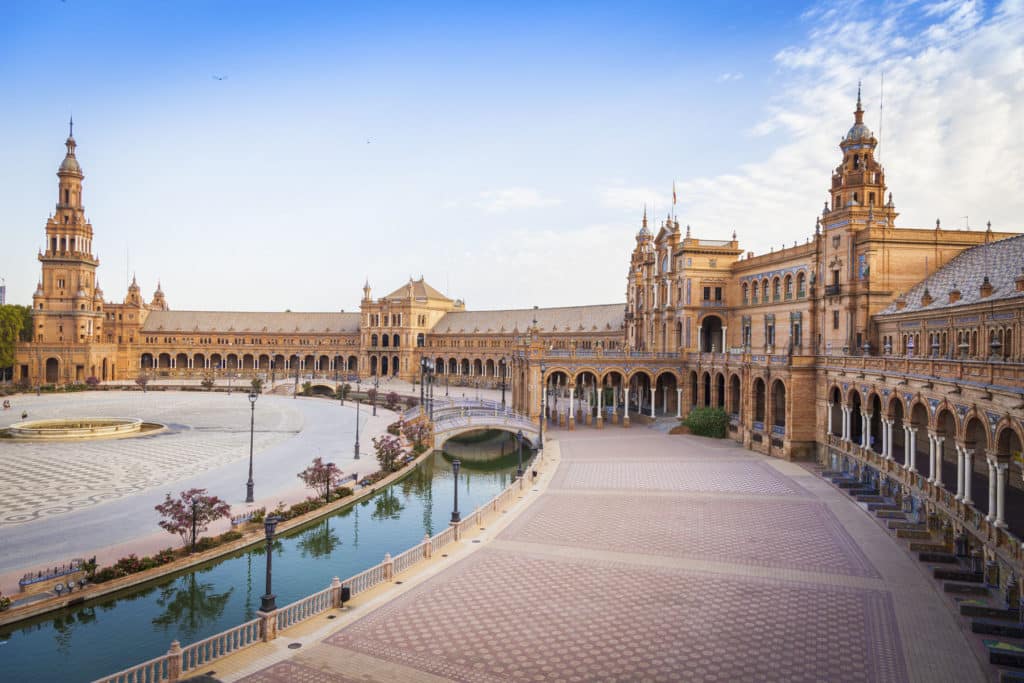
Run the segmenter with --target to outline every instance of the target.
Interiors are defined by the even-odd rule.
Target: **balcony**
[[[837,284],[830,285],[825,285],[825,296],[838,296],[841,291],[841,286]]]

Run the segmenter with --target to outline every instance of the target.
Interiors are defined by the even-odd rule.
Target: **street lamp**
[[[191,553],[196,553],[197,520],[197,511],[196,509],[199,502],[199,498],[198,495],[193,495],[191,499],[192,525],[192,534]]]
[[[454,496],[454,506],[451,518],[451,523],[456,524],[461,522],[461,516],[458,509],[458,499],[459,471],[461,464],[460,460],[456,458],[452,462],[452,467],[454,484],[453,488]]]
[[[501,403],[503,410],[506,406],[506,400],[505,396],[506,386],[506,358],[503,356],[499,362],[499,366],[501,374]]]
[[[540,419],[539,442],[538,449],[543,452],[544,444],[544,440],[543,436],[544,424],[546,420],[546,393],[547,383],[545,377],[546,366],[543,362],[540,365],[541,378],[540,407],[541,414]]]
[[[356,401],[357,405],[356,428],[355,436],[354,455],[354,459],[360,459],[359,430],[360,407],[361,403],[357,397]]]
[[[522,430],[519,430],[516,435],[517,442],[518,446],[518,459],[517,478],[522,478],[523,474],[522,459],[523,434]]]
[[[372,413],[374,417],[377,413],[377,406],[379,382],[379,375],[375,373],[374,378],[374,397],[372,403]]]
[[[293,399],[296,399],[298,394],[299,380],[299,367],[300,363],[297,354],[294,359],[295,359],[295,379],[293,395]]]
[[[254,412],[255,404],[258,398],[257,392],[253,389],[248,396],[251,408],[250,435],[249,470],[246,488],[246,498],[245,502],[250,503],[254,502],[253,489],[254,489],[253,472],[253,450],[254,428]]]
[[[275,530],[277,525],[280,520],[277,516],[272,515],[265,518],[266,557],[265,593],[261,599],[261,611],[265,613],[276,611],[276,597],[272,592],[272,549]]]
[[[270,359],[271,379],[271,385],[272,389],[276,380],[275,367],[275,363],[274,359]]]

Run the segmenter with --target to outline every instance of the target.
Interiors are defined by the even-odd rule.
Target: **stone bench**
[[[1000,620],[982,618],[980,619],[974,619],[971,624],[971,629],[973,633],[1011,638],[1024,638],[1024,626],[1018,623]]]
[[[989,588],[983,584],[967,583],[963,583],[948,581],[944,583],[944,592],[952,594],[961,595],[989,596],[990,592]]]
[[[983,574],[961,569],[943,568],[934,568],[933,575],[936,579],[980,584],[984,582]]]

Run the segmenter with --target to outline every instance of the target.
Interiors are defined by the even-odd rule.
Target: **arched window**
[[[793,294],[792,283],[792,275],[786,275],[784,282],[784,295],[786,300],[792,299]]]
[[[742,302],[745,306],[748,302],[749,292],[749,287],[747,283],[742,284]]]
[[[752,283],[752,303],[758,303],[759,290],[759,286],[756,281]]]
[[[425,343],[425,338],[424,333],[418,333],[417,338],[417,347],[424,347]]]
[[[800,272],[797,276],[797,297],[802,298],[806,296],[805,286],[806,282],[806,277],[804,273]]]
[[[373,334],[372,336],[371,334],[371,347],[375,347],[378,346],[378,336],[377,334]]]
[[[394,334],[393,337],[393,341],[392,346],[396,348],[400,347],[400,338],[398,334]]]
[[[769,300],[770,293],[769,292],[769,282],[767,278],[762,281],[762,302],[766,304]]]
[[[772,293],[774,301],[779,301],[781,297],[781,291],[780,278],[774,277],[772,285]]]

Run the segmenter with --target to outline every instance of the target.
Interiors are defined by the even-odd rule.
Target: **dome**
[[[81,169],[75,157],[67,156],[63,161],[59,169],[62,172],[66,172],[81,173]]]
[[[860,122],[854,124],[849,130],[846,136],[846,140],[861,140],[873,138],[873,134],[865,123]]]

